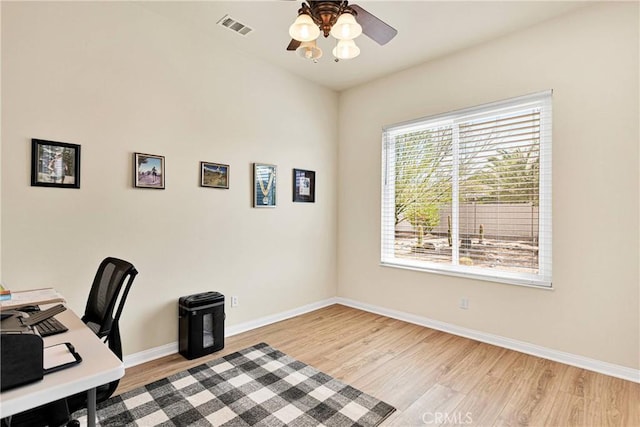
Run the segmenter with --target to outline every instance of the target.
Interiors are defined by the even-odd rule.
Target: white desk
[[[0,417],[6,417],[84,391],[88,391],[88,426],[95,426],[96,416],[95,409],[96,387],[116,380],[124,376],[124,364],[111,351],[71,310],[67,310],[55,316],[69,329],[69,331],[44,338],[44,346],[65,342],[73,343],[77,353],[82,357],[82,362],[78,365],[49,374],[44,376],[43,380],[0,393]]]

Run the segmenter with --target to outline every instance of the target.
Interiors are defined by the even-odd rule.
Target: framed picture
[[[164,156],[139,153],[134,153],[134,186],[140,188],[165,189],[165,160]]]
[[[36,139],[32,139],[32,155],[31,178],[31,185],[36,186],[80,189],[80,145]]]
[[[293,169],[293,202],[306,202],[315,203],[315,171],[304,170],[300,169]]]
[[[229,189],[229,165],[216,163],[204,162],[200,162],[201,168],[201,186],[204,187],[218,188]]]
[[[268,164],[254,163],[253,173],[254,179],[253,191],[254,193],[253,206],[257,208],[260,207],[276,207],[276,196],[277,166]]]

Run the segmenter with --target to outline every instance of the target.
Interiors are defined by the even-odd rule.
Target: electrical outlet
[[[238,296],[232,296],[231,299],[231,307],[237,307],[239,304]]]
[[[469,302],[468,298],[461,298],[459,302],[459,308],[464,309],[469,309]]]

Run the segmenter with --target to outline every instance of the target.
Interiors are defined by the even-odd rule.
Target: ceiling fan
[[[342,1],[311,1],[303,2],[296,19],[289,29],[289,33],[292,39],[287,47],[288,51],[295,51],[301,56],[316,62],[322,55],[322,51],[316,44],[316,40],[322,33],[326,39],[330,35],[338,40],[333,52],[336,62],[342,59],[350,59],[359,55],[360,51],[353,40],[362,33],[383,46],[396,36],[397,30],[381,20],[361,7],[355,4],[349,5],[347,0]]]

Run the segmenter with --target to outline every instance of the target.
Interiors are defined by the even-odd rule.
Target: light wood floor
[[[225,339],[225,349],[212,355],[190,361],[176,354],[127,369],[116,393],[126,391],[260,342],[264,342],[396,407],[396,411],[382,426],[460,425],[489,426],[640,426],[640,384],[626,381],[411,324],[339,305],[334,305]]]

